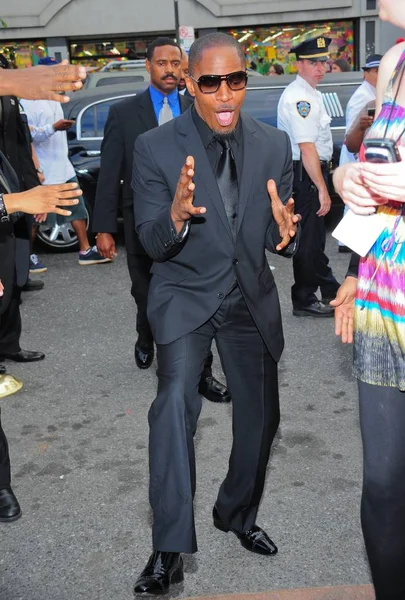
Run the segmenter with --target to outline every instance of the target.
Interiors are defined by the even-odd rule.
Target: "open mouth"
[[[220,126],[225,127],[230,126],[232,123],[234,116],[234,111],[222,111],[220,112],[216,112],[216,118]]]

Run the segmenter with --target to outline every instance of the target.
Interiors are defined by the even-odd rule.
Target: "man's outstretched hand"
[[[194,166],[194,159],[192,156],[188,156],[185,163],[182,167],[176,190],[175,196],[172,203],[171,210],[171,217],[172,221],[175,226],[177,233],[181,231],[187,221],[192,217],[204,214],[206,211],[206,207],[194,207],[193,203],[195,186],[193,179],[195,173]]]
[[[294,201],[291,197],[285,205],[283,204],[278,194],[276,185],[274,180],[270,179],[267,183],[267,188],[271,201],[271,206],[273,217],[279,228],[279,233],[282,240],[276,247],[276,250],[280,252],[290,244],[292,239],[296,235],[297,229],[297,224],[301,219],[301,215],[297,214],[294,214]]]

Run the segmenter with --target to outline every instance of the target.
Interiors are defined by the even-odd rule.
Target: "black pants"
[[[7,307],[0,316],[0,358],[3,353],[16,353],[20,351],[21,323],[20,305],[21,289],[15,285],[13,287],[12,295]]]
[[[374,386],[359,381],[360,419],[364,457],[364,474],[361,510],[362,528],[376,594],[376,600],[404,600],[405,595],[405,393],[395,388]]]
[[[7,439],[4,432],[2,428],[1,417],[1,407],[0,410],[0,490],[10,485],[10,462]]]
[[[127,258],[127,264],[132,284],[131,287],[131,294],[135,301],[137,308],[137,316],[136,329],[141,342],[150,344],[154,341],[147,317],[147,299],[151,276],[150,271],[153,261],[146,252],[143,247],[135,230],[134,221],[133,206],[123,206],[124,233]],[[205,363],[203,376],[207,377],[212,375],[212,368],[213,356],[210,349]]]
[[[233,442],[227,475],[220,488],[216,504],[221,519],[226,525],[239,532],[247,531],[255,522],[262,493],[271,445],[279,423],[279,405],[277,367],[259,333],[238,287],[225,298],[215,315],[198,329],[169,344],[157,346],[158,368],[158,392],[149,412],[150,439],[149,444],[150,470],[150,500],[153,511],[153,546],[155,550],[192,553],[197,551],[193,506],[196,481],[194,446],[193,440],[201,407],[201,398],[197,392],[198,384],[211,343],[215,338],[233,401]]]
[[[299,167],[294,170],[294,189],[295,212],[302,216],[301,225],[301,235],[298,249],[293,259],[294,284],[291,290],[292,303],[294,308],[299,309],[309,305],[316,301],[316,290],[320,288],[322,298],[334,298],[340,285],[335,278],[329,265],[329,260],[325,253],[326,232],[325,228],[324,217],[319,217],[316,213],[320,208],[317,190],[306,172],[302,168],[302,178]]]
[[[124,233],[127,258],[127,264],[132,284],[131,289],[131,293],[137,305],[137,318],[136,329],[139,336],[142,341],[149,343],[153,341],[152,333],[147,318],[147,298],[151,276],[150,271],[153,261],[147,254],[143,247],[135,230],[134,221],[133,206],[123,206]]]

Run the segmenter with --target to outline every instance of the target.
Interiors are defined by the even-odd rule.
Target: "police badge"
[[[305,101],[299,101],[301,102],[297,102],[297,110],[300,116],[304,118],[306,118],[309,114],[311,109],[311,105],[309,102]]]

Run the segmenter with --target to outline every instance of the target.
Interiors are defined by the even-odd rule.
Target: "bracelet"
[[[6,222],[10,221],[10,217],[8,214],[3,198],[3,194],[0,193],[0,223]]]

